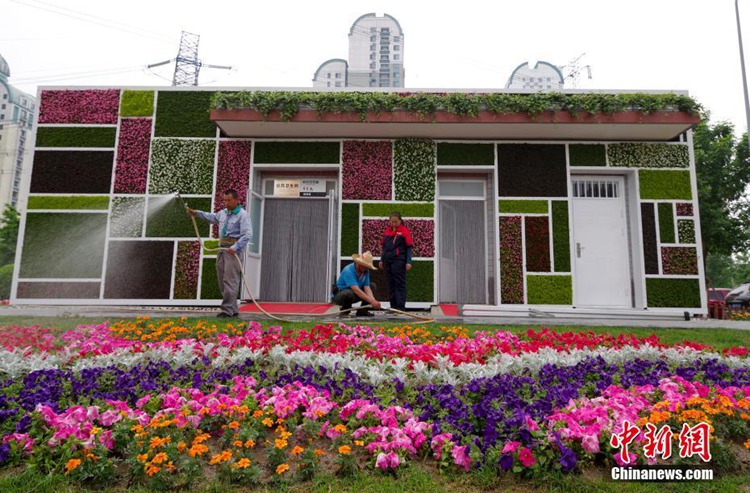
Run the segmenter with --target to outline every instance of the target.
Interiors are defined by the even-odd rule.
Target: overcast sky
[[[593,79],[587,80],[585,71],[578,87],[584,89],[687,90],[711,111],[713,120],[730,120],[743,131],[746,127],[733,0],[632,0],[625,2],[586,0],[463,1],[458,2],[329,0],[325,1],[253,1],[133,0],[126,1],[54,0],[0,0],[0,51],[11,67],[11,83],[35,95],[38,85],[170,85],[172,68],[163,66],[150,75],[143,66],[176,56],[181,29],[201,34],[200,57],[207,63],[234,65],[235,71],[203,70],[200,85],[217,86],[247,86],[310,87],[314,70],[327,58],[348,58],[348,33],[352,23],[364,12],[388,13],[398,19],[404,31],[405,82],[408,88],[502,88],[516,65],[529,60],[545,60],[561,66],[583,53],[582,64],[591,66]],[[750,0],[742,0],[743,24],[748,53],[750,49]]]

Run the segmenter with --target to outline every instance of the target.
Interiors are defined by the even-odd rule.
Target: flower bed
[[[557,333],[546,329],[517,335],[507,332],[469,334],[465,328],[447,327],[431,330],[409,327],[380,328],[319,325],[295,332],[245,323],[218,325],[183,320],[153,322],[146,317],[135,321],[84,327],[61,333],[36,327],[10,327],[0,333],[0,467],[32,466],[44,473],[60,473],[81,484],[127,480],[155,488],[186,488],[205,475],[217,475],[230,483],[273,484],[313,478],[322,468],[345,474],[366,465],[382,471],[399,470],[411,461],[426,460],[436,468],[469,471],[488,466],[525,475],[542,475],[555,470],[576,471],[595,464],[614,465],[622,460],[610,444],[611,433],[620,433],[626,420],[637,426],[709,423],[712,429],[710,446],[717,454],[750,444],[750,359],[742,346],[717,353],[711,347],[694,343],[666,344],[655,337],[585,333]],[[631,463],[646,464],[644,434],[631,443]],[[696,464],[703,460],[697,456],[684,462]]]

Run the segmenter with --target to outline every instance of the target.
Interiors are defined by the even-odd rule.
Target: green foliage
[[[14,268],[14,264],[8,264],[0,267],[0,300],[6,300],[10,298],[12,283],[12,279]]]
[[[728,255],[747,251],[750,247],[750,202],[743,200],[747,187],[750,182],[750,171],[747,134],[738,141],[735,136],[733,124],[722,122],[712,125],[702,122],[693,129],[693,138],[699,199],[702,242],[705,253]]]
[[[155,132],[155,137],[215,137],[217,127],[210,119],[210,101],[213,94],[209,91],[181,91],[167,90],[158,92],[156,115]]]
[[[543,200],[499,200],[499,213],[513,213],[522,214],[527,213],[546,214],[549,212],[548,207],[548,202]]]
[[[122,96],[120,110],[120,117],[135,117],[152,116],[154,112],[154,91],[145,91],[125,90]]]
[[[210,195],[213,191],[213,179],[216,141],[210,140],[155,139],[152,144],[152,163],[149,170],[150,177],[149,188],[149,193],[158,194],[167,194],[178,191],[184,194],[193,194]]]
[[[201,299],[223,299],[218,284],[216,269],[216,258],[207,258],[203,257],[203,265],[201,283]]]
[[[554,272],[570,272],[571,268],[570,263],[569,215],[568,212],[568,201],[552,201],[552,221]]]
[[[400,139],[395,141],[394,150],[394,171],[395,199],[401,201],[433,201],[435,197],[436,170],[435,163],[435,142],[429,139]]]
[[[657,170],[639,170],[640,192],[640,198],[644,200],[663,199],[692,200],[692,191],[689,171]]]
[[[647,305],[651,308],[661,307],[672,308],[695,308],[701,306],[700,293],[700,284],[698,279],[679,279],[657,278],[646,278],[647,298]]]
[[[495,163],[495,157],[494,146],[491,144],[473,144],[451,143],[437,143],[437,165],[488,165],[493,166]]]
[[[594,144],[596,145],[580,144],[571,144],[569,147],[569,161],[571,166],[607,166],[605,145]]]
[[[726,288],[732,289],[744,282],[750,282],[750,255],[744,253],[733,256],[718,254],[711,254],[706,257],[706,273],[707,283],[709,287]]]
[[[529,275],[526,276],[527,282],[527,304],[554,305],[572,305],[572,277],[567,275],[553,275]]]
[[[482,109],[497,114],[513,114],[524,113],[535,115],[550,111],[566,111],[574,115],[584,113],[609,115],[619,112],[634,110],[646,114],[658,111],[679,111],[698,115],[702,108],[695,100],[687,96],[669,93],[661,94],[565,94],[553,92],[524,94],[492,93],[481,94],[461,93],[315,92],[249,91],[229,92],[222,91],[212,94],[211,107],[215,109],[249,109],[257,111],[267,118],[272,111],[279,111],[282,120],[291,120],[302,107],[311,108],[319,114],[357,112],[361,121],[366,120],[368,113],[391,112],[401,110],[416,114],[423,118],[432,117],[437,111],[443,111],[463,117],[475,118]]]
[[[338,142],[320,142],[288,141],[282,142],[277,141],[273,142],[256,142],[253,160],[254,163],[271,164],[338,164],[340,161],[341,144]]]
[[[607,145],[607,153],[610,165],[617,167],[646,168],[688,168],[690,164],[689,159],[689,149],[687,145],[683,144],[651,143],[616,143]]]
[[[7,203],[0,217],[0,265],[3,265],[14,262],[15,258],[20,220],[20,214],[15,207]]]
[[[176,237],[190,239],[195,237],[195,232],[190,218],[186,213],[180,200],[174,199],[165,204],[161,201],[149,201],[146,221],[146,236],[167,238]],[[211,198],[188,198],[190,208],[209,212],[211,205]],[[210,227],[206,221],[196,218],[202,239],[208,236]]]
[[[694,221],[691,219],[679,219],[677,222],[678,235],[678,239],[679,243],[684,244],[694,244],[696,240],[695,231]]]
[[[36,139],[36,147],[50,147],[54,148],[58,147],[85,148],[114,148],[116,137],[116,127],[46,127],[42,126],[37,128]]]
[[[660,232],[660,239],[661,243],[675,243],[674,218],[674,207],[672,203],[659,203],[658,206],[659,228]]]
[[[19,278],[101,278],[104,250],[107,215],[102,213],[27,213]]]
[[[206,255],[214,255],[218,252],[214,251],[219,248],[219,239],[214,239],[212,240],[203,240],[203,246],[202,253]]]
[[[27,208],[31,210],[73,209],[78,210],[107,210],[109,207],[109,196],[29,196]]]
[[[359,204],[355,203],[343,203],[342,208],[341,241],[341,252],[342,258],[348,258],[354,253],[359,253],[359,229],[360,225]]]
[[[406,276],[407,284],[407,300],[415,302],[430,302],[434,301],[434,262],[425,260],[415,260],[412,264],[412,268],[408,271]]]
[[[434,218],[434,203],[362,203],[363,216],[376,217],[388,217],[393,212],[399,212],[405,218],[414,218],[421,217]]]

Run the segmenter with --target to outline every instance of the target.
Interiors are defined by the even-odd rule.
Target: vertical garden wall
[[[179,190],[193,208],[216,211],[222,207],[221,196],[214,191],[234,187],[244,196],[249,180],[251,141],[219,138],[216,125],[208,119],[210,91],[96,90],[42,90],[37,136],[24,230],[16,297],[22,299],[184,300],[218,299],[215,283],[201,283],[201,278],[213,278],[213,256],[201,254],[191,223],[182,206],[171,194]],[[209,226],[200,223],[201,236],[209,237]]]
[[[409,301],[429,303],[437,301],[437,173],[474,173],[493,177],[488,207],[493,219],[491,244],[497,273],[494,298],[504,305],[574,305],[569,185],[571,173],[626,172],[637,186],[637,204],[629,203],[629,213],[640,219],[641,254],[645,271],[643,282],[648,308],[693,308],[701,306],[701,285],[689,148],[686,143],[528,143],[437,141],[426,139],[341,139],[284,141],[223,138],[209,116],[211,91],[76,89],[42,91],[39,120],[17,281],[16,299],[154,300],[179,303],[219,298],[215,275],[215,258],[199,248],[190,222],[178,201],[169,199],[178,190],[194,209],[221,210],[223,189],[237,188],[244,203],[253,164],[320,165],[339,167],[340,198],[339,266],[349,263],[352,253],[368,250],[380,256],[380,238],[391,211],[399,211],[414,235],[415,244],[413,269],[407,275]],[[387,284],[381,273],[374,274],[380,299],[388,299]],[[201,223],[201,236],[216,236],[217,231]]]

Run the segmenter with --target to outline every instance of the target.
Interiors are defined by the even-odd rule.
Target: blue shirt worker
[[[370,270],[377,270],[373,263],[373,258],[371,252],[366,252],[361,255],[357,254],[352,254],[353,263],[346,266],[339,275],[334,291],[333,303],[340,306],[341,311],[351,310],[353,304],[359,302],[363,305],[367,304],[371,305],[374,309],[380,309],[380,302],[374,297],[373,290],[377,287],[370,280]],[[357,316],[373,316],[373,314],[366,309],[359,309],[356,313]],[[340,316],[343,316],[347,313],[341,313]]]
[[[223,299],[218,317],[223,318],[239,316],[238,307],[238,297],[242,274],[241,257],[253,235],[251,220],[247,212],[239,203],[237,190],[229,189],[224,192],[224,203],[226,208],[216,213],[209,213],[192,209],[187,209],[188,214],[194,217],[198,217],[211,223],[219,225],[220,238],[219,245],[223,250],[219,252],[216,263],[217,277],[219,286]]]

